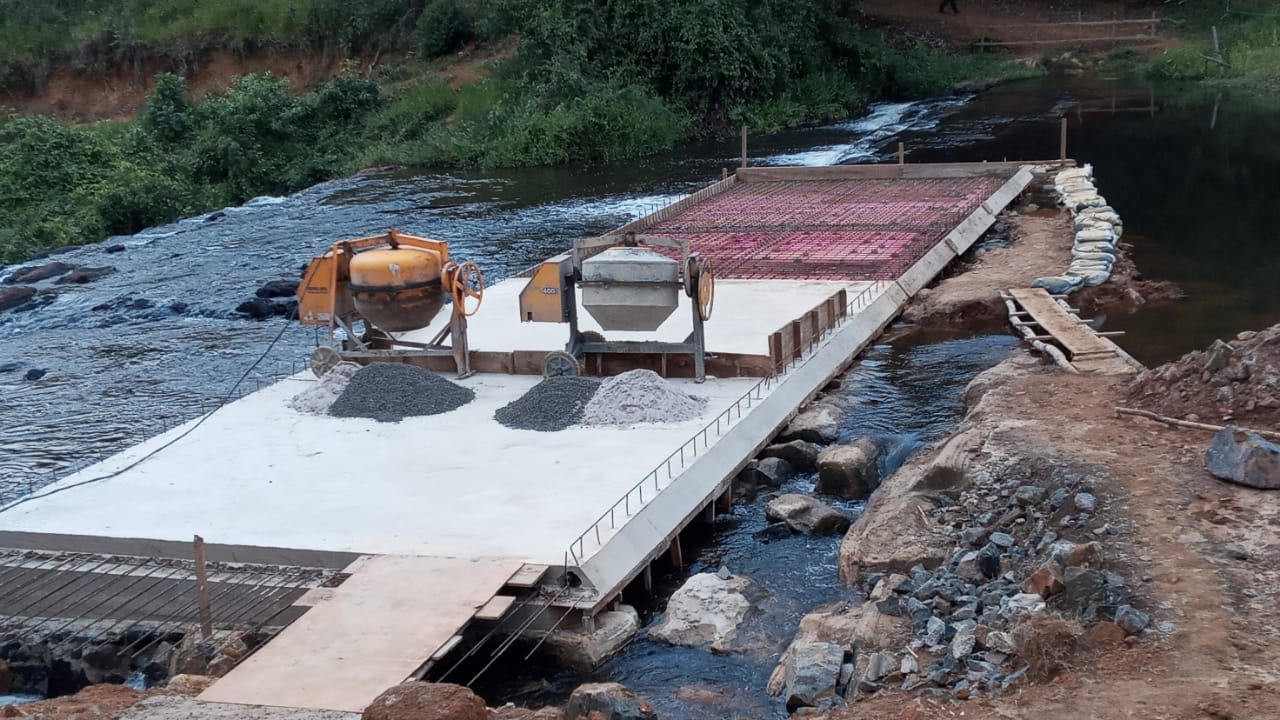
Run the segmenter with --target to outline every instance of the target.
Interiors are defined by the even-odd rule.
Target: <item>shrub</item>
[[[1018,621],[1011,633],[1020,658],[1029,665],[1032,676],[1042,679],[1049,679],[1065,668],[1067,661],[1078,649],[1081,631],[1078,625],[1052,615],[1033,614]]]
[[[171,73],[162,73],[156,76],[155,85],[149,97],[142,118],[142,124],[159,142],[174,143],[186,138],[193,127],[192,107],[187,97],[187,88],[185,78]]]
[[[417,46],[419,55],[423,58],[433,58],[459,48],[474,37],[473,23],[459,0],[432,0],[424,8],[417,24]]]

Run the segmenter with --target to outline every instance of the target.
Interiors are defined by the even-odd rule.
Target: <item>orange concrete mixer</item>
[[[459,376],[471,375],[466,336],[466,319],[479,309],[485,285],[480,270],[473,262],[452,263],[446,242],[408,235],[392,230],[385,235],[339,241],[329,251],[311,261],[298,288],[299,318],[303,324],[328,327],[329,343],[316,348],[311,357],[311,369],[320,376],[340,361],[366,362],[382,360],[408,361],[438,370],[438,365],[427,358],[452,357]],[[449,323],[428,342],[415,342],[402,337],[403,333],[428,327],[446,304],[446,295],[452,299],[452,313]],[[443,344],[452,335],[452,344]]]

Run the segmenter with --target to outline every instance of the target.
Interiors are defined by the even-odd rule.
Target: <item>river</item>
[[[336,239],[399,230],[449,240],[453,256],[477,261],[491,283],[562,249],[575,237],[603,232],[673,200],[736,164],[736,142],[696,145],[626,163],[489,172],[377,171],[320,185],[288,197],[269,198],[58,254],[57,260],[85,266],[113,266],[117,272],[87,285],[61,286],[30,309],[0,316],[0,505],[37,488],[59,475],[199,414],[227,396],[239,376],[265,352],[264,359],[239,388],[240,393],[298,368],[317,340],[314,330],[275,319],[252,322],[232,311],[268,279],[295,278],[304,262]],[[1177,281],[1190,295],[1185,301],[1105,320],[1107,328],[1127,331],[1120,344],[1145,363],[1160,363],[1227,335],[1280,322],[1280,260],[1274,228],[1280,227],[1280,207],[1264,189],[1280,172],[1280,116],[1248,97],[1193,88],[1149,88],[1102,81],[1043,80],[1003,85],[978,96],[881,105],[854,121],[751,139],[751,163],[821,165],[890,159],[903,141],[910,162],[1055,158],[1060,115],[1070,117],[1069,155],[1094,164],[1101,190],[1121,213],[1137,264],[1149,275]],[[758,652],[718,659],[638,641],[597,674],[631,684],[669,711],[677,687],[707,685],[726,696],[726,706],[706,708],[706,717],[719,717],[723,709],[775,711],[761,691],[773,658],[801,616],[816,604],[845,597],[834,576],[836,541],[802,538],[763,545],[753,536],[765,523],[760,503],[735,507],[693,553],[692,571],[724,566],[754,576],[774,592]],[[860,404],[848,434],[872,433],[893,448],[891,464],[950,431],[962,414],[958,393],[971,376],[1014,351],[1011,336],[924,338],[905,336],[869,349],[842,390]],[[555,699],[580,678],[511,672],[484,687],[502,698]],[[24,378],[31,368],[49,371],[35,381]]]

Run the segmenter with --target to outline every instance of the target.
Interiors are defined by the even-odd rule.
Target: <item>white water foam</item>
[[[852,121],[826,126],[827,130],[847,131],[852,135],[850,143],[830,145],[796,153],[785,153],[758,159],[752,162],[768,165],[823,166],[851,163],[876,157],[878,148],[888,139],[908,130],[928,130],[937,126],[944,112],[968,102],[968,98],[950,98],[943,100],[896,103],[882,103],[873,105],[866,116]]]

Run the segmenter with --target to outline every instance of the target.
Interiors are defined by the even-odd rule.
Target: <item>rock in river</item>
[[[815,443],[826,444],[834,442],[838,438],[842,413],[840,408],[824,403],[814,403],[794,418],[781,435],[780,439],[785,441],[802,440]]]
[[[17,284],[32,283],[61,275],[71,271],[74,266],[61,262],[52,262],[41,265],[17,270],[6,280],[6,284]]]
[[[782,495],[769,502],[766,508],[766,516],[769,520],[784,522],[794,530],[807,535],[824,535],[842,532],[848,528],[850,520],[837,510],[807,495],[791,493]]]
[[[487,720],[487,710],[484,701],[467,688],[445,683],[407,682],[386,690],[363,711],[362,720]]]
[[[761,452],[761,458],[779,458],[786,461],[800,472],[813,472],[817,470],[817,461],[823,449],[817,445],[803,440],[795,440],[785,443],[770,445]]]
[[[34,297],[36,293],[36,288],[28,286],[0,288],[0,311],[3,311],[18,307],[26,303]]]
[[[55,284],[85,284],[99,279],[115,272],[116,268],[108,266],[94,268],[84,267],[77,267],[67,274],[57,280]]]
[[[692,576],[670,597],[663,620],[649,633],[651,638],[675,645],[709,649],[716,652],[732,652],[739,627],[753,609],[752,598],[761,594],[761,590],[748,578],[717,573],[700,573]]]
[[[851,444],[834,446],[822,452],[817,459],[819,478],[815,488],[817,492],[841,496],[856,500],[867,498],[879,483],[878,462],[879,450],[875,442],[867,438],[862,438]]]
[[[595,717],[592,713],[598,713],[603,720],[656,720],[657,714],[649,704],[635,695],[631,690],[618,683],[590,683],[579,686],[571,693],[566,709],[566,718]]]

